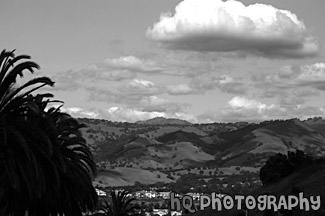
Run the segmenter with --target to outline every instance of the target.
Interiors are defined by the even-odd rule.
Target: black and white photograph
[[[325,216],[325,1],[321,0],[55,0],[0,0],[0,216]]]

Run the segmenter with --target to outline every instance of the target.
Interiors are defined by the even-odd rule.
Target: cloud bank
[[[287,10],[278,9],[270,5],[260,4],[255,4],[246,6],[242,3],[237,1],[231,0],[223,2],[222,0],[184,0],[176,6],[174,14],[170,13],[161,14],[160,20],[147,30],[147,38],[160,42],[166,48],[200,51],[225,52],[235,52],[248,54],[261,55],[266,57],[277,58],[285,57],[288,58],[296,58],[309,57],[317,55],[319,48],[317,39],[308,33],[304,23],[298,19],[295,14]]]
[[[162,111],[148,111],[140,109],[125,108],[117,106],[113,106],[115,107],[110,107],[104,110],[100,109],[91,109],[87,108],[75,107],[61,108],[62,112],[67,112],[75,117],[86,118],[92,118],[107,119],[111,121],[124,122],[133,122],[146,120],[157,117],[174,118],[183,119],[195,123],[197,122],[196,116],[183,112],[170,113]]]
[[[297,66],[299,65],[287,65],[282,67],[279,71],[272,74],[262,73],[252,75],[251,80],[255,83],[254,86],[255,88],[259,89],[262,94],[261,96],[266,98],[279,97],[286,97],[281,99],[283,101],[288,101],[290,95],[295,97],[297,101],[301,101],[305,98],[309,98],[313,96],[319,96],[322,91],[325,91],[325,62],[315,63],[316,64]]]
[[[241,96],[235,96],[228,101],[226,106],[219,110],[207,112],[203,114],[198,117],[199,121],[204,122],[236,122],[243,121],[254,122],[258,122],[267,120],[282,119],[296,118],[305,119],[312,117],[325,115],[325,111],[324,107],[322,108],[310,106],[302,106],[298,105],[294,107],[292,106],[286,107],[279,105],[271,104],[267,104],[254,99]]]
[[[183,119],[192,122],[197,122],[196,118],[192,115],[183,112],[171,114],[171,113],[152,111],[145,111],[137,109],[130,109],[118,107],[112,107],[108,109],[107,108],[105,115],[114,121],[121,121],[134,122],[142,120],[146,120],[157,117],[174,118]]]
[[[205,76],[200,76],[194,77],[190,80],[189,84],[184,83],[176,85],[168,85],[166,88],[168,94],[173,95],[184,95],[199,94],[203,94],[208,91],[218,89],[223,93],[234,94],[243,94],[247,92],[247,88],[243,82],[238,78],[234,78],[230,76],[226,75],[215,75],[212,73],[208,74],[205,74]]]

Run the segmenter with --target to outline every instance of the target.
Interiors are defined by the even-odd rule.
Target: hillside
[[[324,121],[300,121],[296,119],[268,121],[257,124],[241,122],[235,123],[190,124],[172,119],[156,118],[148,121],[133,123],[124,123],[93,119],[78,119],[88,127],[81,130],[93,154],[98,167],[102,170],[108,171],[114,168],[130,168],[139,170],[139,173],[149,172],[156,177],[159,170],[161,178],[148,178],[144,183],[176,181],[183,173],[196,173],[195,168],[204,168],[214,173],[228,167],[249,167],[253,170],[262,166],[269,156],[279,152],[284,154],[295,149],[300,149],[309,154],[319,156],[325,154],[325,125]],[[121,181],[121,185],[134,184],[127,176],[127,171],[123,178],[127,180]],[[169,175],[169,179],[162,178],[161,173]],[[114,174],[108,175],[106,171],[102,173],[114,179]],[[106,181],[108,186],[115,181]],[[115,177],[120,176],[115,173]]]
[[[311,118],[303,122],[313,129],[318,132],[324,137],[325,137],[325,120],[319,117],[317,118]]]
[[[303,193],[303,197],[309,200],[312,195],[316,201],[316,196],[320,196],[320,208],[317,210],[313,210],[310,205],[309,211],[299,210],[295,209],[293,214],[287,214],[290,215],[313,216],[321,216],[325,215],[325,204],[323,200],[325,196],[325,188],[324,184],[325,180],[325,162],[323,161],[322,163],[318,163],[310,164],[296,171],[290,175],[275,183],[270,185],[261,187],[254,191],[249,194],[255,197],[266,194],[275,196],[278,201],[281,196],[287,196],[291,195],[299,197],[299,193]],[[234,216],[245,215],[243,211],[234,209],[230,210],[217,211],[216,210],[207,209],[203,211],[198,211],[193,214],[195,216],[213,216],[211,215]],[[274,216],[279,214],[273,213],[266,214],[262,212],[257,209],[253,209],[248,211],[248,215],[260,216],[267,215]]]

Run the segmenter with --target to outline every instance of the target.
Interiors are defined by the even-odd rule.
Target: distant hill
[[[94,156],[96,162],[100,169],[109,170],[115,167],[125,167],[143,171],[148,176],[160,176],[160,178],[148,178],[148,182],[158,181],[167,182],[166,178],[161,174],[155,173],[158,171],[166,174],[175,173],[169,180],[173,181],[180,177],[175,174],[198,173],[197,169],[202,168],[211,169],[205,173],[218,173],[222,168],[235,167],[247,167],[257,171],[270,156],[279,153],[285,154],[296,149],[300,149],[311,155],[325,156],[325,123],[321,118],[307,121],[301,121],[297,119],[267,121],[259,123],[249,123],[245,122],[233,123],[193,124],[182,120],[158,118],[136,123],[114,122],[104,120],[83,118],[78,120],[88,126],[82,132]],[[125,180],[122,185],[134,184],[134,181]],[[123,179],[128,179],[127,172],[123,172]],[[109,178],[102,179],[114,179],[114,174],[110,173]]]
[[[151,119],[143,121],[139,121],[135,122],[136,124],[149,125],[189,125],[193,124],[187,121],[173,118],[156,117],[156,118]]]

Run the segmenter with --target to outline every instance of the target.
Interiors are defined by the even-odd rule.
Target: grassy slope
[[[266,156],[280,152],[281,153],[285,154],[289,151],[294,151],[294,149],[301,149],[308,153],[315,155],[324,155],[325,151],[325,138],[308,125],[297,120],[289,120],[291,121],[280,122],[276,122],[269,124],[261,125],[258,127],[254,124],[240,130],[231,132],[232,133],[221,134],[221,138],[225,139],[222,145],[224,150],[222,156],[223,159],[229,158],[235,158],[230,160],[228,159],[226,165],[239,165],[238,163],[248,162],[247,157],[251,154],[262,154]]]
[[[104,185],[109,186],[120,186],[133,185],[137,181],[146,184],[150,184],[158,182],[162,182],[169,183],[173,181],[167,177],[167,175],[158,171],[151,171],[134,168],[121,167],[117,167],[112,171],[102,171],[98,172],[96,179],[96,182],[102,182]]]
[[[324,137],[325,137],[325,120],[324,120],[320,118],[313,118],[315,119],[310,119],[304,122],[312,128],[317,131]]]
[[[297,193],[302,192],[304,197],[308,198],[311,196],[321,196],[321,209],[317,211],[304,212],[302,216],[312,216],[325,215],[325,163],[322,164],[316,164],[310,165],[295,172],[278,182],[274,184],[268,186],[264,186],[253,192],[251,195],[256,196],[267,193],[278,197],[281,195],[297,195]],[[208,210],[203,211],[199,211],[194,214],[196,216],[212,216],[216,215],[225,216],[235,216],[240,215],[243,211],[232,210],[219,212],[215,210]],[[250,210],[249,215],[259,216],[263,214],[258,210]]]

